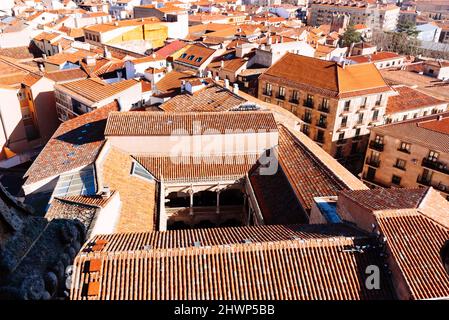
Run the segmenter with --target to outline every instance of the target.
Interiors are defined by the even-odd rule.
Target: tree
[[[402,22],[397,25],[397,32],[400,33],[404,33],[409,37],[416,38],[419,33],[420,32],[416,29],[416,25],[413,22],[409,21],[404,21],[406,22]]]
[[[353,43],[357,43],[361,41],[361,34],[358,32],[356,30],[353,25],[349,25],[343,34],[342,37],[341,41],[342,45],[346,47],[350,47]]]

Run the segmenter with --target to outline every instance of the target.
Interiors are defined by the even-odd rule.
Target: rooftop
[[[219,132],[223,134],[226,132],[238,130],[258,130],[277,131],[276,123],[271,112],[233,112],[221,113],[213,112],[173,113],[151,112],[112,112],[109,117],[105,132],[106,136],[137,136],[148,135],[157,136],[177,134],[186,134],[190,135],[211,132]],[[199,122],[201,125],[201,132],[195,127]]]
[[[65,172],[88,165],[94,162],[104,142],[104,129],[106,125],[106,119],[109,112],[119,110],[116,101],[106,106],[62,123],[28,170],[25,175],[26,180],[25,185],[31,184],[47,178],[53,177]]]
[[[139,82],[133,79],[116,82],[110,84],[97,78],[90,78],[86,79],[59,84],[57,88],[65,89],[70,91],[83,97],[93,102],[99,102],[105,99],[113,97],[118,94],[136,85],[141,86]]]
[[[289,81],[297,85],[307,86],[307,88],[318,91],[322,94],[337,97],[347,97],[366,92],[378,93],[392,90],[384,80],[374,64],[341,65],[336,62],[328,61],[287,53],[277,62],[261,75],[260,79],[281,79],[284,81]]]
[[[186,91],[172,98],[160,106],[161,109],[167,112],[199,112],[228,111],[241,105],[246,102],[246,100],[226,89],[212,82],[208,84],[203,88],[191,94]]]
[[[393,88],[399,94],[397,95],[389,96],[386,112],[388,114],[396,113],[426,107],[444,104],[447,104],[448,102],[438,99],[421,92],[409,87],[405,86],[398,86]]]

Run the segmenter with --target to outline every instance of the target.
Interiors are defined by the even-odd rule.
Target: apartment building
[[[258,98],[266,102],[278,105],[292,112],[302,120],[300,124],[301,131],[310,137],[332,156],[338,159],[360,158],[368,141],[369,129],[372,125],[382,124],[389,95],[395,92],[387,85],[374,64],[346,65],[288,53],[260,76],[258,88]]]
[[[141,105],[142,95],[142,86],[140,82],[133,79],[110,83],[97,78],[90,78],[82,80],[69,82],[55,85],[55,90],[56,110],[59,120],[63,122],[78,116],[109,104],[117,100],[121,110],[126,111]]]
[[[329,1],[323,0],[315,0],[310,5],[310,18],[309,23],[314,26],[317,26],[325,24],[331,24],[333,16],[336,14],[345,14],[350,16],[350,23],[355,24],[364,24],[373,30],[378,30],[391,31],[395,29],[398,21],[400,8],[394,5],[390,4],[371,3],[367,1],[345,1],[333,0]]]
[[[372,129],[370,137],[369,148],[366,154],[362,178],[369,186],[398,187],[416,187],[431,186],[439,191],[449,201],[449,112],[439,114],[378,127]]]

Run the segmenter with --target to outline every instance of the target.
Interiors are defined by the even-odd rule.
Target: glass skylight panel
[[[61,175],[59,179],[53,194],[54,197],[60,197],[80,195],[91,195],[95,194],[95,180],[93,168],[88,168],[74,173]]]
[[[137,162],[133,162],[132,173],[132,175],[135,175],[151,181],[155,180],[154,179],[154,177],[141,165]]]

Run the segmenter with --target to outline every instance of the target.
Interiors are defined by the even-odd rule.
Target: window
[[[438,152],[434,151],[430,151],[428,156],[428,160],[434,162],[436,162],[438,160],[439,154]]]
[[[188,58],[189,61],[192,61],[194,59],[194,55],[190,55]]]
[[[270,83],[266,83],[264,94],[267,95],[271,96],[272,92],[272,85]]]
[[[396,168],[403,170],[405,170],[406,162],[405,160],[401,159],[397,159],[395,165]]]
[[[198,63],[202,61],[202,57],[198,57],[195,61]]]
[[[363,113],[359,113],[358,118],[358,120],[357,124],[362,124],[363,123],[363,119],[364,115]]]
[[[362,99],[362,103],[360,107],[361,108],[365,108],[367,103],[367,97],[365,97]]]
[[[408,153],[412,152],[410,151],[411,149],[411,144],[405,142],[401,142],[400,146],[398,150],[402,152]]]
[[[345,116],[342,118],[341,124],[341,128],[342,126],[343,128],[347,126],[347,122],[348,118],[349,117]]]
[[[359,128],[357,128],[355,132],[355,137],[361,136],[360,135],[361,129]]]
[[[374,110],[372,118],[373,121],[377,121],[379,113],[379,110]]]
[[[375,140],[375,142],[379,144],[383,144],[383,136],[376,135]]]
[[[306,100],[305,101],[304,106],[311,108],[313,108],[313,99],[314,99],[313,95],[307,94]]]
[[[404,121],[407,120],[408,116],[406,113],[405,115],[404,115],[402,120]]]
[[[347,101],[345,101],[344,106],[344,111],[349,111],[351,101],[349,100]]]
[[[377,99],[375,104],[377,105],[375,106],[379,106],[381,103],[382,99],[382,95],[379,95]]]
[[[297,90],[294,90],[292,93],[291,101],[297,103],[299,99],[299,94]]]
[[[278,98],[283,99],[285,98],[285,87],[279,87]]]
[[[187,54],[185,53],[184,52],[181,56],[181,58],[186,58]]]
[[[345,132],[343,132],[339,134],[338,141],[340,141],[344,140],[345,134]]]
[[[134,161],[132,167],[132,169],[131,174],[145,179],[148,180],[153,181],[154,179],[154,177],[141,165],[137,162]]]
[[[393,175],[392,178],[391,182],[393,183],[391,184],[397,185],[399,186],[401,181],[401,177],[396,175]]]
[[[427,116],[428,112],[426,111],[424,111],[423,114],[423,116]]]
[[[60,175],[59,179],[53,192],[53,197],[60,197],[78,195],[95,195],[95,184],[94,171],[92,167],[88,167],[74,173],[64,174]],[[75,154],[72,152],[67,155],[67,162],[71,162],[71,159]]]

